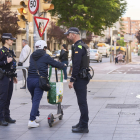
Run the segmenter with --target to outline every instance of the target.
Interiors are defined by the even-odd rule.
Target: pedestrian
[[[16,38],[13,38],[11,33],[3,33],[2,36],[2,42],[3,46],[0,50],[0,83],[0,125],[5,126],[7,126],[9,122],[10,123],[15,123],[16,121],[11,118],[9,107],[13,92],[13,82],[16,83],[17,83],[17,74],[15,73],[16,69],[16,62],[15,57],[16,57],[13,51],[8,47],[12,46],[13,42],[13,40],[16,40]]]
[[[68,54],[69,52],[67,47],[66,44],[63,44],[62,46],[62,50],[61,50],[59,58],[60,62],[61,62],[67,65],[68,67]],[[67,67],[65,67],[63,68],[64,78],[63,82],[67,82]]]
[[[39,109],[39,105],[43,94],[43,90],[39,87],[39,75],[37,74],[40,74],[40,76],[48,78],[48,65],[51,65],[55,67],[63,69],[62,68],[67,65],[65,64],[64,64],[54,60],[54,59],[49,56],[49,54],[46,54],[46,50],[47,46],[46,42],[44,40],[40,40],[36,42],[35,45],[36,50],[31,54],[30,61],[29,69],[28,73],[27,84],[28,89],[31,95],[32,102],[32,106],[30,116],[29,122],[28,123],[28,127],[38,127],[39,125],[39,114],[40,116]],[[37,66],[38,68],[38,73],[37,70]]]
[[[31,49],[28,44],[28,41],[24,39],[22,41],[22,46],[23,48],[20,55],[19,60],[19,64],[17,65],[25,67],[27,70],[28,72],[29,64],[29,60],[31,53]],[[24,78],[25,80],[24,86],[19,89],[26,89],[26,70],[24,69],[22,69]]]
[[[123,59],[123,55],[120,51],[119,53],[115,58],[115,64],[119,62],[117,61],[122,61]]]
[[[87,45],[81,40],[80,39],[80,34],[79,29],[75,27],[71,27],[65,34],[66,34],[68,39],[71,40],[74,44],[74,46],[72,50],[72,67],[73,65],[72,75],[70,79],[69,87],[70,89],[74,87],[74,89],[76,93],[77,98],[80,111],[81,115],[78,124],[74,126],[72,126],[72,132],[77,133],[87,133],[89,132],[88,127],[88,119],[89,121],[88,113],[87,96],[87,85],[89,82],[89,78],[88,78],[90,74],[89,75],[88,69],[89,71],[89,49]]]

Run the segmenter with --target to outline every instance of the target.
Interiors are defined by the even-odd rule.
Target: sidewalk
[[[47,116],[51,113],[55,114],[57,109],[51,109],[51,105],[47,103],[47,95],[45,92],[41,101],[40,107],[41,120],[39,128],[28,129],[27,125],[29,117],[31,106],[30,94],[25,92],[25,90],[21,90],[19,89],[21,85],[18,85],[18,90],[14,90],[13,97],[11,103],[11,117],[17,120],[16,124],[11,124],[7,127],[0,126],[0,140],[140,140],[140,125],[138,121],[137,121],[140,117],[140,99],[135,96],[140,95],[140,75],[136,73],[134,74],[113,73],[109,73],[109,72],[122,67],[125,68],[129,67],[136,68],[140,68],[140,65],[116,65],[108,63],[104,63],[99,66],[95,66],[95,76],[91,81],[88,86],[88,94],[87,98],[89,107],[89,134],[76,134],[71,132],[71,126],[77,124],[79,117],[79,108],[78,108],[76,96],[73,89],[69,90],[68,87],[68,83],[65,83],[64,88],[64,96],[62,104],[64,107],[64,115],[62,120],[56,120],[52,128],[49,127],[47,120]],[[140,61],[140,57],[137,57],[137,61]]]

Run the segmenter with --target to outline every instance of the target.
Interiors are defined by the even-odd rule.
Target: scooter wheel
[[[49,126],[52,127],[52,123],[49,123]]]
[[[52,114],[49,114],[48,119],[48,123],[51,128],[52,126],[52,125],[54,121],[53,120],[54,118]]]

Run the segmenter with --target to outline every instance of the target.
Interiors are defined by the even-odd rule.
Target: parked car
[[[61,55],[60,54],[61,50],[56,50],[52,55],[52,57],[57,58]]]
[[[90,60],[93,60],[98,62],[102,62],[102,53],[101,55],[97,49],[90,49]]]
[[[50,52],[47,48],[46,53],[49,54],[51,56],[52,56],[52,52]]]
[[[110,53],[108,48],[106,47],[98,47],[98,50],[100,54],[101,52],[102,56],[109,57],[109,55]]]

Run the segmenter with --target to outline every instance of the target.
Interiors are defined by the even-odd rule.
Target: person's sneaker
[[[4,121],[6,120],[1,120],[0,123],[0,125],[4,126],[8,126],[8,122]]]
[[[68,81],[64,79],[63,82],[66,83]]]
[[[39,124],[34,121],[30,121],[29,119],[28,126],[30,128],[35,128],[39,126]]]
[[[40,122],[40,120],[39,116],[36,116],[36,118],[35,122],[38,123]]]
[[[15,123],[17,121],[12,119],[13,118],[5,118],[5,121],[9,123]]]

